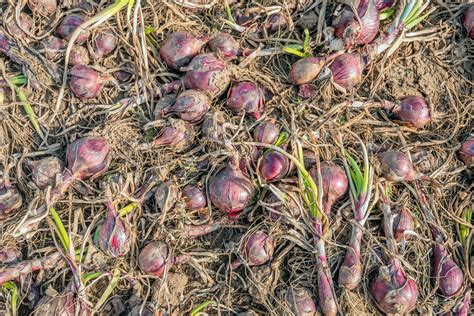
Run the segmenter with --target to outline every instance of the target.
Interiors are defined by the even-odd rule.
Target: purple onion
[[[108,208],[108,213],[106,219],[99,228],[98,243],[100,249],[105,252],[116,258],[124,257],[129,252],[131,244],[131,234],[130,227],[120,215],[110,195],[107,206]]]
[[[65,50],[67,45],[66,41],[58,37],[54,36],[49,36],[41,41],[40,44],[42,49],[43,49],[46,56],[51,59],[53,58],[59,53]]]
[[[28,0],[27,4],[28,4],[29,9],[35,14],[39,14],[43,16],[47,17],[55,13],[57,8],[57,1],[55,0]]]
[[[69,73],[70,77],[69,85],[71,90],[75,96],[83,100],[88,99],[96,98],[100,93],[102,89],[103,85],[105,81],[100,75],[100,74],[87,65],[76,65],[70,69]]]
[[[59,158],[52,156],[35,161],[26,160],[26,165],[31,171],[32,180],[38,188],[43,190],[50,186],[54,187],[56,183],[56,179],[62,172],[64,168],[64,164]]]
[[[171,209],[175,204],[178,197],[179,190],[177,186],[171,181],[165,181],[158,187],[154,195],[155,201],[160,211],[164,213]]]
[[[132,73],[128,71],[123,70],[113,71],[113,77],[119,81],[121,83],[128,82],[132,77]]]
[[[206,205],[207,204],[205,192],[200,188],[198,186],[192,185],[188,185],[183,189],[182,193],[182,197],[184,202],[184,205],[185,209],[190,210],[198,210],[203,209]]]
[[[464,141],[461,146],[459,153],[461,159],[468,168],[470,168],[474,167],[474,139],[470,139],[465,141]]]
[[[92,55],[95,59],[99,59],[103,57],[108,55],[113,52],[117,45],[117,38],[109,29],[108,31],[99,33],[92,41]]]
[[[345,43],[350,47],[355,44],[362,45],[368,44],[374,40],[378,33],[380,22],[378,12],[373,0],[360,0],[357,9],[357,13],[360,19],[360,24],[355,16],[353,11],[350,7],[346,6],[341,15],[336,18],[333,24],[334,29],[334,33],[336,37],[344,39]]]
[[[22,198],[19,192],[11,183],[8,174],[8,168],[4,168],[3,173],[3,178],[0,183],[0,219],[4,219],[11,213],[15,211],[21,207],[22,203]]]
[[[415,224],[412,216],[406,209],[402,207],[397,210],[393,217],[393,235],[395,240],[399,241],[404,239],[408,239],[411,235],[407,234],[406,235],[406,231],[413,231],[415,227]]]
[[[182,67],[186,66],[191,60],[195,56],[199,53],[202,48],[209,40],[207,36],[195,36],[183,31],[171,33],[169,36],[163,43],[159,51],[161,57],[166,64],[173,69],[178,70]]]
[[[8,265],[20,261],[22,256],[21,251],[16,248],[5,248],[1,250],[0,251],[0,265]]]
[[[229,217],[236,218],[244,208],[250,206],[255,195],[255,186],[252,181],[243,174],[236,159],[232,159],[225,168],[218,172],[210,182],[209,187],[209,196],[212,203],[220,210],[227,213]]]
[[[419,174],[414,169],[413,165],[405,154],[399,151],[390,150],[385,152],[378,154],[381,170],[384,177],[388,180],[397,182],[404,181],[410,181],[415,180],[420,178]]]
[[[209,111],[211,101],[209,97],[203,92],[196,90],[190,89],[192,90],[186,90],[179,94],[176,99],[175,104],[163,110],[163,113],[166,114],[173,113],[178,114],[181,119],[189,123],[196,123],[202,120],[203,116]]]
[[[464,15],[463,16],[463,22],[462,20],[463,25],[467,31],[468,35],[471,39],[474,39],[474,5],[470,4],[472,5],[469,5]]]
[[[344,196],[347,191],[348,186],[348,182],[346,174],[342,168],[336,164],[329,161],[320,163],[320,170],[322,178],[323,201],[323,209],[326,214],[329,214],[331,210],[334,203],[342,197]],[[313,166],[310,171],[310,174],[317,185],[318,183],[318,173],[317,166]]]
[[[319,57],[308,57],[301,59],[294,63],[291,68],[289,75],[290,80],[292,84],[299,85],[309,83],[313,81],[317,78],[324,66],[325,60]]]
[[[262,122],[257,126],[255,127],[253,137],[254,135],[254,140],[257,142],[268,144],[274,144],[278,138],[280,131],[280,127],[276,124],[275,124],[274,120],[268,120]]]
[[[377,305],[384,313],[391,314],[405,314],[410,312],[415,306],[418,296],[418,291],[416,283],[411,277],[407,276],[398,259],[393,258],[388,266],[381,267],[378,276],[372,283],[370,289],[375,301]]]
[[[334,59],[333,63],[329,67],[332,74],[332,82],[337,86],[341,87],[346,90],[349,90],[362,81],[362,74],[365,67],[365,63],[360,55],[356,54],[344,53]]]
[[[396,1],[394,0],[374,0],[374,3],[376,8],[378,12],[380,12],[385,9],[388,8],[393,7]]]
[[[464,281],[464,276],[463,272],[458,265],[454,262],[444,246],[442,244],[436,243],[433,249],[433,256],[432,277],[437,283],[439,291],[443,296],[447,297],[451,297],[459,293],[462,288]]]
[[[268,32],[273,33],[284,29],[287,28],[288,24],[287,20],[284,14],[279,13],[275,13],[270,15],[264,25],[264,27],[267,31]]]
[[[286,217],[290,217],[294,219],[299,219],[301,216],[301,212],[299,207],[296,201],[288,194],[288,198],[285,205],[275,194],[271,193],[267,196],[266,195],[264,202],[269,205],[265,207],[268,212],[268,215],[271,221],[279,221],[284,223],[288,222]],[[287,213],[287,216],[283,215]]]
[[[385,108],[390,111],[394,119],[400,124],[412,127],[418,128],[422,128],[431,121],[429,106],[424,98],[417,96],[408,96],[403,98],[397,103],[385,102]]]
[[[81,46],[73,46],[70,53],[69,64],[74,65],[72,66],[79,65],[86,65],[90,62],[88,50],[85,48]]]
[[[256,231],[249,236],[245,241],[243,252],[243,256],[249,266],[257,266],[262,265],[266,263],[272,259],[274,251],[275,245],[273,240],[268,234],[263,231]],[[241,263],[236,261],[231,264],[234,269],[238,267]]]
[[[263,89],[258,84],[251,82],[244,81],[239,83],[233,84],[232,85],[228,93],[226,106],[230,109],[237,114],[248,113],[256,119],[258,119],[265,107],[265,98]]]
[[[76,29],[86,21],[85,17],[81,15],[76,14],[72,14],[66,16],[59,25],[56,30],[56,34],[60,37],[68,41],[70,40],[72,35]],[[75,44],[80,45],[84,44],[87,41],[89,34],[87,31],[82,31],[75,40]]]
[[[286,301],[292,313],[296,316],[314,316],[318,315],[318,312],[316,304],[309,291],[305,288],[301,287],[292,288],[287,292],[286,297]]]
[[[270,182],[273,181],[277,181],[281,179],[288,173],[290,165],[289,161],[287,157],[281,153],[276,151],[266,151],[261,159],[259,167],[259,173],[263,179]]]
[[[72,174],[74,178],[82,180],[89,178],[96,178],[107,170],[111,160],[111,147],[105,139],[100,137],[85,137],[77,140],[70,144],[66,153],[66,157],[68,169]]]
[[[154,139],[153,143],[149,145],[145,145],[145,149],[149,147],[161,147],[166,146],[171,147],[177,152],[184,150],[188,148],[192,145],[195,135],[195,131],[192,125],[181,120],[168,119],[168,124],[162,128],[159,135]]]
[[[219,32],[210,40],[208,44],[210,48],[213,52],[217,53],[217,55],[222,57],[227,60],[231,60],[236,58],[240,51],[240,46],[238,42],[234,38],[234,37],[227,33]]]
[[[213,113],[207,113],[204,117],[201,127],[202,134],[206,137],[212,140],[218,141],[222,141],[224,137],[224,131],[222,126],[225,121],[225,119],[221,112],[215,112]]]
[[[163,115],[165,111],[173,105],[176,101],[176,96],[172,94],[168,94],[170,95],[165,95],[158,100],[153,113],[155,119],[160,119],[164,117]]]
[[[466,316],[470,315],[471,299],[471,289],[466,290],[466,291],[464,295],[451,310],[452,311],[443,314],[440,316]]]
[[[173,265],[179,264],[191,259],[187,255],[178,256],[173,256],[172,252],[168,245],[161,241],[154,241],[147,244],[141,251],[139,255],[138,261],[140,268],[144,273],[157,277],[162,277],[167,270]]]
[[[218,58],[213,54],[200,54],[193,58],[190,64],[186,67],[182,67],[181,70],[186,72],[183,78],[183,82],[186,89],[195,89],[200,90],[214,97],[222,94],[227,88],[230,83],[230,76],[225,61]]]
[[[22,30],[24,30],[30,33],[33,26],[33,21],[30,16],[22,12],[21,11],[19,18],[20,25],[18,25],[16,19],[13,17],[6,22],[5,25],[6,29],[12,36],[22,38],[26,37],[28,35]]]

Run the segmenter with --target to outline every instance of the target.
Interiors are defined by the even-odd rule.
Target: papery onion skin
[[[208,112],[204,117],[201,127],[202,134],[207,138],[216,141],[222,141],[224,137],[224,130],[222,125],[225,121],[225,119],[221,112],[216,112],[212,113]]]
[[[247,262],[248,266],[257,266],[262,265],[269,261],[272,258],[275,246],[273,239],[269,235],[263,231],[258,231],[253,233],[247,238],[244,249],[244,257]]]
[[[194,140],[195,136],[195,131],[192,125],[182,120],[168,119],[169,124],[165,126],[161,129],[160,134],[154,139],[153,143],[149,145],[145,145],[145,149],[149,147],[159,147],[166,146],[172,148],[174,151],[179,152],[188,149],[192,144]]]
[[[31,169],[32,180],[38,188],[43,190],[49,186],[54,187],[56,182],[56,177],[61,174],[64,168],[64,164],[59,158],[52,156],[35,161],[26,161],[26,166]]]
[[[348,180],[346,174],[342,168],[336,164],[329,161],[325,161],[320,164],[320,170],[322,178],[323,200],[323,211],[327,214],[329,214],[334,203],[343,196],[344,196],[347,191],[348,187]],[[317,166],[313,166],[310,171],[311,176],[318,186],[318,173]]]
[[[414,231],[415,225],[413,218],[410,213],[406,209],[402,207],[397,210],[393,217],[393,235],[396,241],[404,240],[409,239],[411,235],[404,233],[407,231]]]
[[[104,138],[98,137],[85,137],[77,140],[70,144],[67,150],[66,155],[67,164],[68,168],[72,173],[75,178],[81,179],[92,178],[92,179],[97,177],[107,170],[111,160],[111,152],[112,150],[110,145]]]
[[[393,7],[396,1],[397,0],[374,0],[374,2],[376,9],[380,12],[385,9],[388,8]]]
[[[76,14],[72,14],[66,16],[59,25],[56,30],[56,34],[62,38],[69,41],[72,35],[76,29],[86,21],[85,17],[81,15]],[[84,44],[88,40],[89,33],[85,31],[81,31],[79,35],[75,40],[75,44],[80,45]]]
[[[160,119],[164,117],[163,113],[164,114],[168,108],[170,108],[176,101],[176,97],[178,96],[171,94],[167,94],[169,95],[165,95],[158,100],[155,106],[153,114],[155,119]]]
[[[174,104],[170,107],[164,110],[164,113],[175,113],[179,115],[182,120],[191,123],[196,123],[202,120],[204,116],[208,111],[210,107],[211,100],[205,93],[198,90],[189,89],[184,91],[178,95]]]
[[[472,39],[474,39],[474,5],[471,4],[467,9],[463,17],[463,24],[466,30],[467,30],[468,36]]]
[[[291,288],[286,295],[286,300],[291,311],[296,316],[314,316],[319,315],[316,304],[309,291],[306,288],[299,287],[295,288]]]
[[[419,128],[424,128],[431,120],[429,105],[423,97],[417,96],[408,96],[403,98],[390,109],[392,115],[400,124],[412,127]],[[387,103],[389,108],[391,103]]]
[[[448,297],[452,297],[459,293],[462,288],[464,281],[464,276],[463,272],[458,265],[454,262],[444,246],[438,243],[433,247],[433,256],[432,275],[433,279],[437,282],[439,291],[443,296]]]
[[[264,153],[261,159],[259,167],[259,173],[263,179],[270,182],[273,181],[277,181],[281,179],[288,173],[290,164],[288,158],[280,152],[274,151],[268,151]]]
[[[299,85],[313,82],[317,78],[324,66],[324,59],[319,57],[308,57],[301,59],[294,63],[293,64],[290,71],[289,76],[290,81],[292,84]]]
[[[18,25],[16,20],[14,16],[5,24],[5,26],[7,30],[12,36],[26,39],[27,34],[22,30],[24,30],[28,32],[30,32],[33,26],[33,21],[30,16],[22,12],[21,11],[19,18],[20,26]],[[5,18],[5,13],[4,16]]]
[[[8,170],[6,167],[3,171],[4,173],[3,178],[0,183],[0,220],[6,218],[10,214],[20,208],[22,204],[22,198],[17,188],[12,185],[9,179],[8,174]]]
[[[204,208],[207,204],[205,192],[200,188],[198,186],[192,185],[187,185],[187,186],[183,188],[182,195],[183,201],[184,199],[184,205],[185,209],[192,210],[198,210]]]
[[[332,81],[339,86],[347,90],[351,89],[362,81],[362,74],[365,67],[365,63],[360,55],[348,53],[344,53],[334,59],[333,63],[329,67],[332,74]]]
[[[66,41],[58,37],[54,36],[49,36],[41,41],[40,44],[41,48],[44,49],[46,57],[51,59],[53,58],[59,53],[66,49],[67,45]]]
[[[69,70],[70,79],[69,83],[71,91],[73,92],[75,96],[81,99],[89,99],[96,98],[100,94],[103,85],[103,81],[99,73],[94,70],[90,67],[86,65],[77,65]]]
[[[255,195],[255,185],[242,172],[239,167],[239,163],[233,159],[229,162],[227,166],[216,174],[209,184],[209,196],[212,203],[220,210],[227,213],[229,217],[236,218],[244,208],[250,206]]]
[[[272,33],[285,29],[288,25],[288,23],[284,14],[279,13],[275,13],[270,15],[264,25],[264,27],[267,31],[268,32]]]
[[[233,84],[228,93],[226,105],[227,107],[237,114],[248,113],[252,116],[257,119],[260,117],[261,113],[264,109],[265,103],[265,98],[263,90],[258,84],[252,82],[245,81]]]
[[[166,243],[159,241],[154,241],[147,244],[141,251],[139,255],[138,262],[141,270],[147,274],[152,275],[158,277],[162,277],[166,271],[167,267],[173,265],[173,257],[170,249]]]
[[[280,127],[272,121],[269,120],[261,122],[258,126],[255,127],[253,135],[254,136],[254,140],[257,142],[268,144],[274,144],[278,138],[280,131]]]
[[[388,180],[397,182],[404,181],[409,181],[416,180],[418,176],[413,166],[413,165],[405,154],[399,151],[388,150],[390,151],[383,152],[378,155],[383,176]]]
[[[227,33],[219,32],[210,40],[208,44],[211,50],[217,54],[225,59],[230,60],[234,59],[238,56],[240,51],[240,47],[239,43],[235,40],[233,36]]]
[[[111,30],[99,33],[93,40],[92,43],[92,49],[93,54],[92,55],[95,59],[99,59],[108,55],[112,53],[115,49],[117,45],[117,38],[112,32]]]
[[[461,146],[459,153],[461,159],[468,168],[473,168],[474,166],[474,139],[470,139],[465,141],[464,141]]]
[[[72,66],[79,65],[85,65],[89,64],[90,60],[89,55],[87,49],[81,46],[73,46],[70,53],[69,64],[74,65]]]
[[[161,57],[168,67],[177,70],[189,64],[193,57],[197,55],[208,40],[208,36],[195,36],[183,31],[171,33],[163,43],[159,51]]]
[[[46,16],[51,15],[55,13],[57,8],[57,1],[55,0],[28,0],[27,4],[29,8],[33,13],[43,15],[41,16]]]

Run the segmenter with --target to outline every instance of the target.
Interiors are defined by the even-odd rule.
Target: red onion
[[[69,64],[74,65],[85,65],[89,64],[90,61],[89,56],[87,49],[81,46],[73,46],[70,53]]]
[[[264,201],[266,205],[264,209],[268,210],[268,215],[271,221],[279,221],[285,223],[289,222],[286,217],[290,217],[297,220],[301,217],[301,212],[299,207],[297,203],[291,193],[286,192],[287,199],[284,204],[275,194],[271,193],[267,196],[266,196]]]
[[[289,75],[290,80],[292,84],[299,85],[309,83],[313,81],[317,78],[324,66],[325,62],[323,58],[317,57],[308,57],[299,60],[292,65]]]
[[[192,210],[197,210],[201,209],[205,207],[207,202],[205,193],[202,189],[197,186],[193,185],[188,185],[183,189],[182,193],[182,197],[184,201],[184,205],[185,209]]]
[[[56,183],[56,177],[61,174],[64,168],[64,164],[59,158],[52,156],[36,161],[26,161],[26,165],[31,171],[32,179],[36,186],[40,189],[45,189],[49,186],[54,187]]]
[[[463,272],[458,265],[454,262],[444,246],[442,244],[436,243],[433,249],[433,257],[432,276],[437,283],[439,291],[442,295],[447,297],[451,297],[459,293],[462,288],[464,281],[464,276]]]
[[[99,59],[103,57],[108,55],[113,52],[117,45],[117,40],[116,36],[109,29],[108,31],[99,33],[92,41],[92,47],[93,51],[92,55],[95,59]]]
[[[110,196],[107,206],[108,208],[108,213],[106,219],[99,228],[98,243],[100,249],[105,252],[117,258],[123,257],[129,252],[131,243],[131,237],[130,227],[120,215]]]
[[[213,54],[200,54],[193,58],[190,64],[186,67],[181,68],[181,71],[185,71],[186,73],[183,78],[184,86],[188,89],[195,89],[200,90],[214,97],[223,93],[227,88],[230,82],[230,76],[225,61],[218,58]]]
[[[171,209],[175,204],[178,197],[178,187],[171,181],[165,181],[159,186],[154,195],[155,201],[159,209],[164,213]]]
[[[259,173],[261,177],[267,181],[277,181],[281,179],[288,173],[290,164],[288,158],[280,152],[274,151],[266,151],[261,159],[259,167]]]
[[[192,125],[191,125],[181,120],[168,119],[168,124],[161,129],[160,133],[154,140],[151,144],[147,144],[143,146],[143,149],[146,149],[150,147],[157,147],[170,146],[177,152],[187,149],[193,142],[195,135],[195,131]]]
[[[79,139],[70,144],[67,150],[66,155],[68,169],[72,174],[75,179],[83,180],[87,178],[96,178],[107,170],[111,160],[111,147],[105,139],[100,137],[89,137],[85,138]]]
[[[257,142],[268,144],[274,144],[278,138],[280,131],[280,127],[273,121],[268,120],[260,123],[254,130],[254,140]]]
[[[77,315],[82,316],[90,315],[86,308],[86,310],[76,313],[76,301],[73,291],[67,290],[62,293],[55,296],[44,296],[39,302],[33,313],[34,316],[54,315],[67,316],[73,316]]]
[[[28,0],[27,4],[28,4],[29,9],[35,14],[39,14],[43,16],[47,17],[55,13],[57,8],[57,1],[55,0]]]
[[[429,106],[424,98],[417,96],[408,96],[401,99],[399,103],[384,102],[384,107],[391,112],[395,120],[397,120],[400,124],[409,126],[417,128],[422,128],[431,121]]]
[[[169,36],[163,43],[159,51],[161,57],[166,64],[173,69],[178,70],[182,67],[186,66],[191,60],[195,56],[199,53],[202,48],[207,42],[209,40],[207,36],[195,36],[183,31],[171,33]]]
[[[13,36],[16,37],[22,38],[27,36],[27,35],[23,30],[30,32],[33,26],[33,22],[30,16],[22,12],[21,11],[19,18],[20,25],[18,25],[16,19],[13,17],[6,22],[5,25],[6,30]],[[5,14],[4,17],[5,19]]]
[[[318,315],[318,312],[316,304],[311,295],[309,291],[305,288],[301,287],[292,288],[287,292],[286,297],[286,301],[289,307],[291,312],[296,316],[314,316]]]
[[[410,181],[415,180],[420,178],[420,175],[414,169],[413,165],[405,154],[401,152],[397,151],[389,150],[390,151],[383,152],[378,155],[383,176],[388,180],[397,182],[404,181]]]
[[[131,73],[128,71],[123,70],[113,71],[113,77],[119,81],[119,82],[123,83],[129,81],[132,77],[132,73]]]
[[[173,265],[181,263],[191,259],[186,255],[174,257],[170,248],[169,248],[167,244],[161,241],[154,241],[147,244],[141,251],[139,255],[138,261],[140,268],[144,273],[158,277],[162,277],[167,270]]]
[[[229,217],[236,218],[242,210],[250,205],[255,195],[255,184],[243,174],[236,159],[232,159],[227,166],[216,174],[209,184],[209,196],[212,203],[220,210],[228,213]]]
[[[170,94],[169,95],[165,95],[158,100],[153,113],[155,119],[159,119],[163,118],[163,113],[176,102],[176,95]]]
[[[464,26],[467,31],[468,35],[471,39],[474,39],[474,5],[471,4],[467,9],[464,15],[463,16],[463,21],[462,21]]]
[[[399,241],[403,239],[408,239],[411,235],[404,233],[407,231],[413,231],[415,227],[414,221],[411,215],[406,209],[402,207],[397,210],[393,217],[394,221],[393,222],[393,233],[395,240]]]
[[[262,265],[268,262],[273,256],[275,245],[273,240],[268,234],[263,231],[256,231],[249,236],[245,241],[243,252],[243,256],[246,262],[250,266],[257,266]],[[236,261],[232,263],[232,268],[235,269],[241,265],[241,261]]]
[[[227,107],[237,114],[244,113],[242,112],[248,113],[256,119],[260,117],[261,113],[264,109],[265,98],[263,89],[258,84],[250,82],[243,82],[237,83],[232,84],[227,97]]]
[[[0,265],[7,265],[15,263],[21,260],[22,255],[20,251],[16,248],[5,248],[1,250],[0,251]]]
[[[333,162],[328,161],[320,163],[320,170],[322,178],[323,201],[323,211],[327,214],[329,214],[334,203],[343,196],[344,196],[347,190],[348,186],[348,182],[346,174],[342,168]],[[312,177],[316,184],[318,184],[318,173],[317,166],[313,166],[310,171]]]
[[[410,312],[415,306],[418,295],[418,291],[416,283],[411,277],[407,276],[403,269],[399,260],[393,257],[390,262],[389,266],[385,266],[381,268],[377,277],[372,283],[370,289],[375,301],[377,305],[384,313],[391,314],[405,314]]]
[[[380,23],[378,12],[373,0],[361,0],[358,2],[357,13],[360,19],[360,23],[356,18],[353,11],[350,7],[346,7],[341,14],[333,23],[335,37],[342,38],[349,47],[355,45],[353,44],[364,45],[373,41],[377,35]]]
[[[471,289],[467,289],[463,297],[457,303],[449,312],[441,314],[441,316],[466,316],[470,315],[471,299]]]
[[[56,34],[62,38],[69,41],[72,35],[76,29],[86,21],[85,17],[81,15],[76,14],[72,14],[66,16],[56,30]],[[75,44],[80,45],[84,44],[87,40],[89,33],[85,31],[81,31],[81,32],[75,41]]]
[[[0,183],[0,219],[6,218],[9,214],[20,208],[22,204],[22,198],[19,192],[11,183],[9,179],[8,172],[8,168],[3,169],[3,178]]]
[[[224,116],[219,112],[212,113],[207,113],[204,118],[203,122],[201,126],[201,130],[203,135],[208,138],[217,141],[222,141],[224,136],[224,131],[222,125],[225,121]]]
[[[62,39],[58,37],[54,36],[49,36],[41,41],[40,44],[45,53],[46,56],[51,59],[55,57],[59,52],[61,52],[66,49],[67,43]]]
[[[374,3],[376,8],[378,12],[380,12],[385,9],[388,8],[393,7],[395,3],[395,0],[374,0]]]
[[[192,90],[186,90],[179,94],[174,104],[164,110],[164,114],[175,113],[179,115],[181,119],[189,123],[196,123],[202,120],[203,116],[209,111],[211,101],[209,97],[203,92],[196,90],[190,89]]]
[[[99,95],[106,80],[97,72],[90,67],[86,65],[76,65],[70,69],[69,73],[70,77],[69,85],[71,90],[75,96],[81,99],[90,99],[95,98]]]
[[[288,24],[288,23],[284,14],[279,13],[275,13],[270,15],[264,25],[264,27],[268,32],[273,33],[287,28]]]
[[[332,80],[333,84],[346,90],[349,90],[362,81],[362,73],[365,67],[365,63],[361,56],[357,54],[344,53],[334,59],[333,63],[329,67],[332,74]]]
[[[227,33],[219,32],[210,40],[208,44],[211,50],[216,53],[223,58],[228,60],[235,59],[238,55],[240,51],[240,46],[238,42],[234,38],[234,37]]]
[[[465,141],[464,141],[459,152],[460,157],[466,166],[466,167],[470,168],[474,167],[474,139],[470,139]]]

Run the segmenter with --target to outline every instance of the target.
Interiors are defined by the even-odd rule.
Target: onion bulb
[[[332,76],[332,81],[335,86],[341,90],[349,90],[362,81],[362,74],[365,67],[365,62],[359,54],[345,53],[335,58],[331,65],[329,66]]]
[[[81,15],[76,14],[72,14],[66,16],[62,21],[56,30],[56,34],[60,37],[64,39],[69,41],[72,35],[76,29],[86,21],[85,17]],[[79,35],[75,40],[75,44],[80,45],[84,44],[87,41],[89,34],[87,31],[81,31]]]
[[[49,186],[54,187],[55,185],[57,176],[61,174],[64,168],[64,164],[59,158],[52,156],[35,161],[28,160],[25,164],[31,171],[32,180],[39,189],[44,189]]]
[[[263,90],[258,84],[251,82],[243,81],[245,82],[241,82],[233,84],[228,93],[226,105],[230,109],[237,114],[248,113],[252,116],[257,119],[261,116],[261,112],[264,110],[265,98]]]
[[[465,141],[464,141],[461,146],[459,153],[461,159],[468,168],[470,168],[474,167],[474,139],[470,139]]]
[[[171,33],[163,43],[159,51],[161,57],[166,64],[168,66],[173,69],[178,70],[182,67],[188,65],[192,58],[197,55],[208,40],[208,36],[195,36],[183,31]]]
[[[326,214],[329,214],[334,203],[339,199],[346,193],[348,186],[348,182],[346,174],[342,168],[336,164],[332,162],[328,161],[329,162],[322,162],[320,165],[320,170],[322,179],[323,205],[323,209]],[[317,166],[313,166],[310,170],[310,174],[315,182],[318,185],[318,173]]]

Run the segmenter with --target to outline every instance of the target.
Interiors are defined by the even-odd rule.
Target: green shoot
[[[224,5],[227,15],[228,20],[232,23],[234,24],[236,23],[234,18],[233,17],[230,6],[229,5],[227,0],[224,0]]]
[[[39,136],[43,139],[45,138],[44,134],[38,122],[37,117],[31,105],[28,101],[26,96],[22,88],[15,86],[15,90],[23,106],[23,108],[27,115],[32,125]]]
[[[274,144],[274,145],[279,147],[284,144],[287,140],[289,136],[290,135],[286,132],[281,132],[278,137]]]
[[[153,33],[156,31],[154,27],[150,26],[146,26],[144,31],[145,35],[146,38],[149,46],[157,46],[157,42],[154,37]]]
[[[95,310],[99,310],[108,299],[117,285],[121,274],[119,269],[115,267],[112,278],[110,282],[100,298],[95,307]]]
[[[82,275],[81,278],[85,284],[86,284],[92,280],[97,278],[103,275],[105,273],[99,272],[90,272],[92,273],[87,273]]]
[[[357,163],[350,154],[345,151],[345,153],[344,151],[345,156],[349,162],[351,169],[351,179],[354,183],[356,190],[357,196],[359,196],[363,189],[364,176],[363,176],[361,171]]]
[[[215,301],[209,300],[211,301],[206,301],[202,303],[195,308],[191,311],[191,316],[194,316],[205,315],[205,313],[200,312],[205,309],[207,307],[211,305],[215,305],[216,303]]]
[[[412,10],[415,5],[416,5],[417,1],[418,0],[411,0],[405,7],[400,18],[400,20],[404,22],[411,13]]]
[[[55,224],[54,228],[61,242],[66,253],[69,253],[70,246],[70,242],[68,234],[58,214],[54,208],[50,208],[50,213],[52,217]]]
[[[471,230],[468,226],[461,224],[459,224],[460,241],[464,247],[466,246],[466,242]],[[472,208],[467,208],[465,209],[464,209],[461,215],[462,219],[464,219],[466,222],[471,223],[472,221]]]
[[[303,47],[303,51],[306,55],[310,55],[309,46],[309,44],[310,38],[308,29],[305,29],[304,32],[305,37],[304,40]]]
[[[9,78],[10,83],[16,86],[20,86],[26,84],[26,78],[23,74],[19,74],[19,75],[14,76],[11,78]]]
[[[18,305],[18,289],[16,285],[13,281],[9,281],[2,284],[3,291],[8,295],[10,296],[10,300],[12,316],[16,316],[17,315]]]
[[[119,216],[122,217],[123,217],[132,212],[139,204],[136,202],[132,202],[123,208],[119,210]]]
[[[295,55],[299,57],[303,58],[307,57],[305,53],[299,51],[299,50],[292,48],[288,46],[284,46],[283,48],[283,52],[290,54]]]
[[[409,21],[420,12],[417,11],[419,11],[422,5],[422,1],[424,0],[417,0],[413,7],[408,14],[406,18],[407,23]]]
[[[379,17],[381,21],[385,20],[393,16],[396,11],[394,8],[386,8],[386,9],[381,12],[380,11]]]

